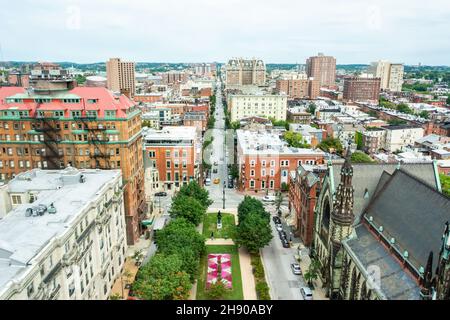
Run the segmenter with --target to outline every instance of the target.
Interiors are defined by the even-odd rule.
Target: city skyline
[[[0,12],[0,20],[4,26],[2,30],[14,31],[1,34],[0,61],[72,61],[78,63],[91,63],[107,61],[110,57],[121,57],[125,60],[138,61],[181,61],[186,63],[204,61],[226,61],[233,56],[257,57],[269,63],[304,63],[306,58],[319,52],[336,57],[337,64],[365,64],[382,59],[413,65],[450,65],[449,57],[444,53],[450,49],[450,44],[443,41],[448,35],[450,11],[450,5],[446,1],[436,0],[433,7],[418,1],[351,1],[344,6],[325,0],[312,3],[306,2],[293,3],[284,0],[276,3],[248,1],[241,3],[237,1],[225,1],[212,2],[201,0],[178,2],[174,0],[124,3],[117,1],[63,1],[56,3],[46,0],[37,4],[31,1],[21,1],[7,5],[9,10]],[[34,42],[47,44],[43,46],[29,45]],[[199,41],[205,45],[191,46]],[[414,33],[414,37],[403,36]],[[418,18],[422,22],[417,26]],[[22,19],[17,19],[19,12]]]

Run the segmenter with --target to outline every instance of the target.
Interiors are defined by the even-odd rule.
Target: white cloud
[[[320,51],[336,56],[339,63],[364,63],[383,58],[409,63],[450,64],[448,55],[450,32],[450,2],[446,0],[432,0],[427,2],[420,0],[314,0],[276,0],[183,0],[64,0],[60,1],[48,0],[20,0],[1,6],[8,9],[0,11],[0,40],[6,60],[40,60],[93,62],[104,61],[113,55],[137,61],[223,61],[232,56],[259,56],[269,62],[304,62],[305,58]],[[79,19],[74,16],[74,8],[79,10]]]

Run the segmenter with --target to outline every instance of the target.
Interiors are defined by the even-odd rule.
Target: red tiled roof
[[[77,87],[69,91],[66,93],[80,97],[81,101],[80,103],[65,103],[61,100],[52,101],[51,103],[41,103],[39,106],[39,110],[64,110],[66,113],[72,110],[93,110],[98,111],[98,117],[104,117],[104,110],[116,110],[117,112],[116,117],[121,118],[126,117],[126,110],[135,105],[134,102],[124,95],[116,96],[110,91],[105,88],[97,87]],[[26,90],[20,87],[2,87],[0,90],[0,110],[12,107],[16,107],[20,110],[30,110],[32,111],[30,115],[33,116],[38,104],[33,101],[29,101],[20,103],[6,103],[6,98],[20,93],[25,94]],[[94,99],[98,101],[95,103],[88,103],[88,100],[92,100]],[[29,98],[32,99],[33,95]]]

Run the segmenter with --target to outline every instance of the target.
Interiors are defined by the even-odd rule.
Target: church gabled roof
[[[362,213],[373,197],[384,172],[392,175],[399,165],[395,164],[380,164],[357,163],[352,164],[353,170],[352,184],[354,188],[354,197],[353,210],[355,218],[354,225],[359,224]],[[423,181],[431,187],[437,190],[436,178],[433,163],[410,163],[401,165],[402,170]],[[334,184],[336,187],[340,184],[342,163],[333,163],[333,174]]]
[[[441,246],[443,229],[446,222],[450,220],[450,199],[430,186],[421,181],[408,172],[401,169],[395,171],[379,192],[372,200],[364,213],[366,217],[372,217],[374,225],[383,227],[383,235],[389,239],[394,238],[396,247],[401,253],[408,251],[408,259],[416,269],[426,267],[430,251],[438,252]],[[432,265],[436,266],[439,258],[435,254]]]

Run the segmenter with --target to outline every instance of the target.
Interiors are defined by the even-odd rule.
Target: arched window
[[[323,204],[322,217],[322,224],[327,230],[329,227],[330,217],[331,211],[330,206],[329,199],[330,198],[326,197]]]

